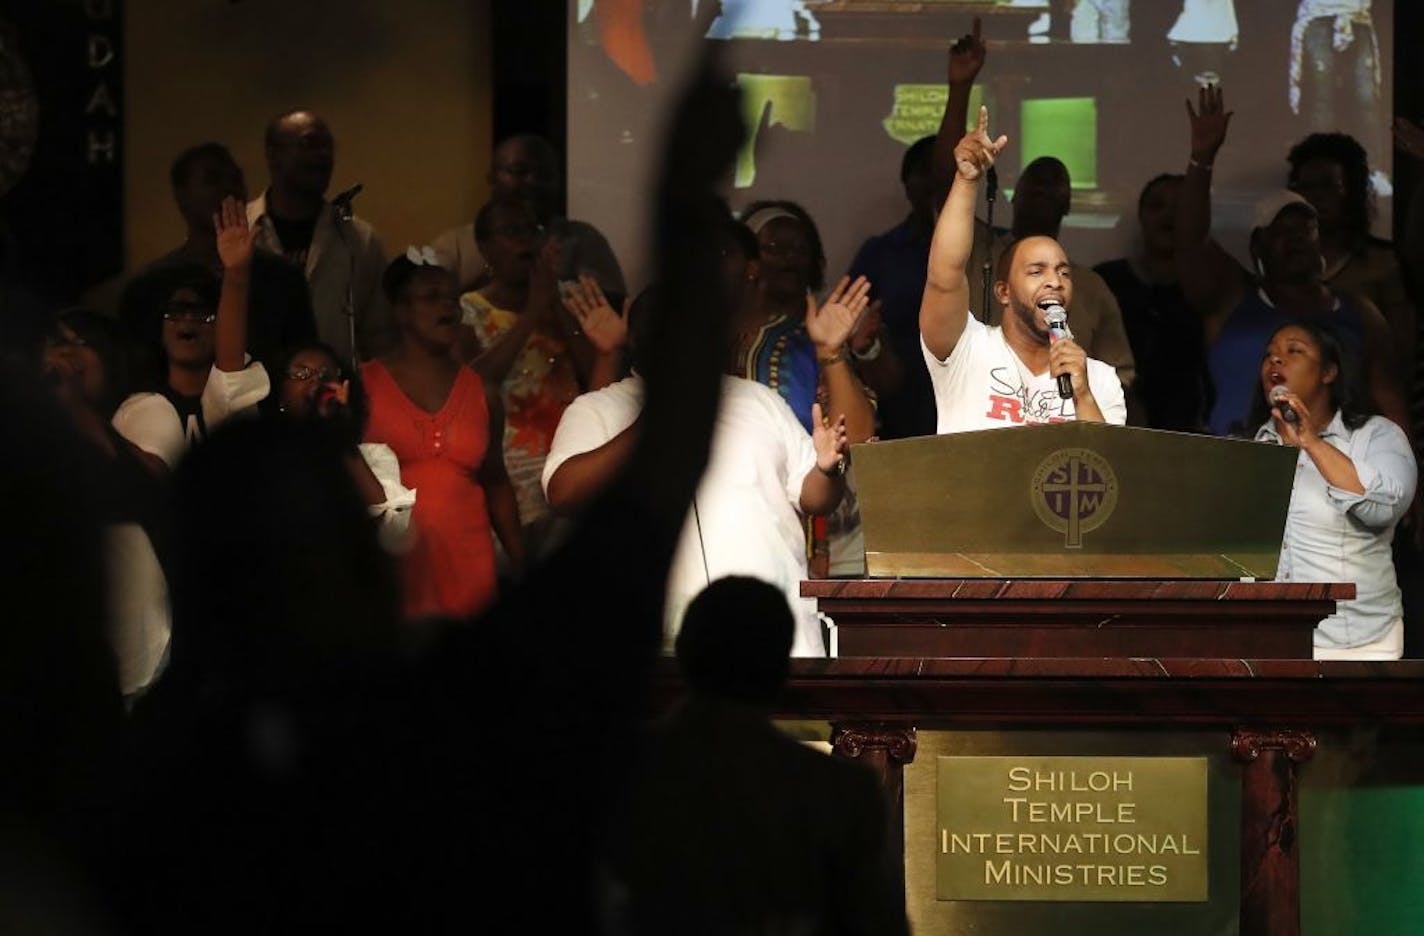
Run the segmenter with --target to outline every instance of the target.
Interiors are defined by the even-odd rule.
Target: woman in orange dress
[[[404,604],[406,618],[469,617],[489,605],[497,594],[493,532],[497,533],[517,572],[522,568],[524,552],[514,491],[506,472],[502,450],[503,414],[497,395],[487,395],[482,380],[473,370],[456,362],[451,352],[459,335],[461,313],[454,275],[438,265],[430,249],[411,249],[388,265],[382,283],[399,331],[399,343],[387,357],[364,364],[362,374],[370,403],[370,418],[364,441],[387,444],[400,461],[402,484],[416,492],[411,521],[414,535],[403,560]]]

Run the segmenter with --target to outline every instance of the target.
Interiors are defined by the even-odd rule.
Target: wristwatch
[[[855,358],[860,361],[872,361],[879,357],[882,351],[882,345],[880,337],[877,335],[869,348],[863,352],[855,351],[852,347],[852,353]]]

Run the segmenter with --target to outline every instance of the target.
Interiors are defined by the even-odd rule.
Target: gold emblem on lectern
[[[1065,547],[1081,548],[1083,535],[1103,525],[1114,511],[1117,499],[1117,479],[1109,463],[1097,453],[1083,448],[1059,449],[1046,457],[1038,466],[1032,478],[1030,495],[1035,513],[1051,529],[1065,534]]]

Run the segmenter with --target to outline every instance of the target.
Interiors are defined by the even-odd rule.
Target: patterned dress
[[[537,331],[529,339],[500,388],[505,410],[504,450],[506,466],[517,496],[521,524],[527,527],[550,516],[541,483],[542,469],[564,409],[580,394],[579,381],[566,345],[559,339]],[[518,322],[521,314],[493,306],[481,293],[471,292],[461,297],[462,321],[473,329],[482,349],[488,349]]]

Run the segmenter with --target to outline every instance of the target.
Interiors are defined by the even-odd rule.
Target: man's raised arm
[[[973,247],[974,213],[980,179],[1007,143],[1007,137],[1001,134],[996,140],[988,137],[988,109],[981,106],[977,128],[961,139],[954,149],[955,176],[935,227],[931,244],[926,284],[920,310],[920,330],[926,346],[940,360],[948,359],[963,332],[969,312],[970,289],[965,270]]]

